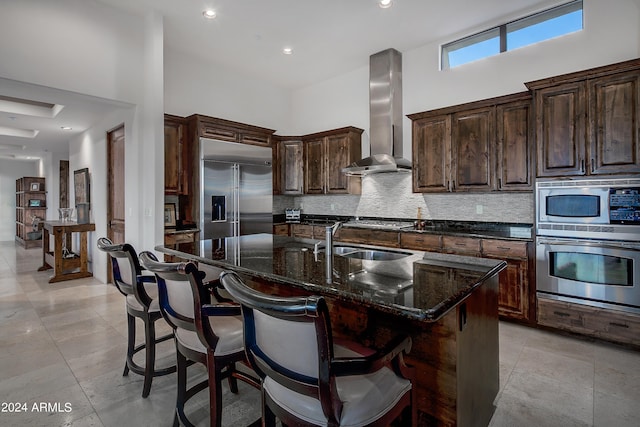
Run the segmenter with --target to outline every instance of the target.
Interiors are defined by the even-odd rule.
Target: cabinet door
[[[604,77],[589,81],[589,87],[590,113],[589,117],[590,137],[590,174],[633,173],[640,172],[640,75],[636,71],[614,76]]]
[[[444,115],[431,118],[427,118],[414,121],[412,126],[413,138],[412,144],[413,186],[413,192],[446,192],[450,190],[451,140],[451,115]]]
[[[526,286],[527,282],[527,261],[520,261],[508,260],[507,268],[499,274],[499,293],[498,302],[500,315],[510,318],[522,320],[529,320],[528,286]]]
[[[339,135],[341,136],[327,137],[326,142],[327,155],[326,184],[326,193],[348,193],[348,177],[341,170],[352,163],[352,146],[351,141],[348,135]]]
[[[281,181],[281,188],[282,194],[287,194],[291,195],[303,193],[303,183],[304,179],[303,170],[303,142],[299,141],[284,141],[281,146],[281,155],[280,164],[282,176]]]
[[[164,175],[165,177],[165,194],[179,194],[182,190],[182,178],[181,174],[182,170],[181,166],[182,160],[183,128],[183,124],[169,120],[165,120],[164,129],[165,163]]]
[[[325,189],[325,168],[324,166],[325,156],[324,152],[325,148],[324,139],[319,139],[315,140],[310,140],[305,142],[304,150],[305,160],[305,175],[304,180],[305,194],[323,194]]]
[[[452,139],[453,177],[452,188],[456,191],[471,191],[475,190],[486,191],[494,189],[495,165],[495,153],[494,108],[490,107],[453,114],[452,123]]]
[[[528,271],[528,243],[503,240],[498,240],[482,239],[482,256],[484,257],[505,260],[508,267],[499,274],[499,294],[498,298],[499,314],[503,317],[528,321],[530,320],[530,310],[529,297],[530,289]]]
[[[534,94],[536,115],[536,136],[538,159],[538,176],[552,176],[581,175],[585,174],[585,139],[586,135],[585,110],[585,82],[576,82],[540,89]]]
[[[533,181],[532,160],[532,139],[529,132],[532,128],[531,111],[531,100],[498,105],[496,111],[496,128],[498,144],[498,162],[497,175],[498,179],[497,190],[531,190]]]

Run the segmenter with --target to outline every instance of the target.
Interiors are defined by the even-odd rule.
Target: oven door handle
[[[625,243],[613,244],[611,242],[601,241],[573,240],[565,240],[545,238],[537,237],[537,244],[545,244],[569,246],[575,246],[577,245],[582,246],[603,248],[608,249],[627,250],[640,251],[640,244],[634,242],[626,244]]]

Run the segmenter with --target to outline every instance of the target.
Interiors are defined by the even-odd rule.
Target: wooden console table
[[[43,264],[37,271],[49,270],[53,267],[54,273],[48,282],[50,283],[86,277],[91,277],[92,273],[87,270],[87,232],[95,231],[95,224],[78,224],[74,222],[64,221],[45,221],[43,225]],[[80,248],[79,253],[72,252],[72,233],[80,233]],[[50,235],[53,235],[54,241],[54,251],[50,253]]]

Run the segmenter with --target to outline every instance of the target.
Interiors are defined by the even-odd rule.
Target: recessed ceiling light
[[[382,8],[387,8],[391,7],[392,3],[392,0],[380,0],[379,2],[379,6]]]
[[[286,48],[283,48],[283,54],[287,55],[291,55],[293,52],[292,48],[288,47],[284,47]]]
[[[214,10],[210,9],[203,11],[203,16],[208,19],[213,19],[216,17],[216,13]]]
[[[61,126],[61,129],[64,130],[72,130],[72,127],[66,126]]]

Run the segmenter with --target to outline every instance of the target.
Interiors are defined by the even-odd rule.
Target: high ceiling
[[[200,57],[284,87],[300,88],[367,65],[370,54],[392,47],[402,52],[439,40],[500,23],[505,19],[509,19],[570,0],[394,0],[390,8],[379,8],[378,0],[112,0],[97,0],[142,16],[155,9],[164,16],[165,44]],[[218,16],[211,20],[203,18],[203,10],[213,8]],[[283,55],[283,47],[292,47],[293,55]]]
[[[178,50],[283,88],[296,89],[331,78],[367,65],[371,54],[392,47],[402,52],[434,42],[456,37],[566,1],[562,0],[392,0],[391,8],[381,9],[376,0],[139,0],[95,0],[143,17],[154,10],[163,16],[165,46]],[[15,127],[19,121],[21,128],[41,129],[34,139],[0,135],[0,157],[23,158],[43,150],[65,152],[72,136],[87,129],[107,113],[123,105],[91,97],[23,83],[0,78],[0,96],[32,99],[66,106],[54,120],[37,118],[0,112],[0,127]],[[207,8],[215,9],[216,19],[205,19],[202,12]],[[293,48],[293,55],[283,55],[283,47]],[[73,127],[72,131],[61,130],[64,125]]]

